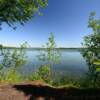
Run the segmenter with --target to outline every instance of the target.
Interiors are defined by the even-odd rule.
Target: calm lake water
[[[69,49],[63,49],[65,50],[60,50],[61,54],[62,54],[61,57],[61,62],[58,64],[53,64],[52,69],[53,74],[56,75],[60,74],[65,75],[77,76],[86,75],[84,74],[88,71],[88,67],[85,61],[85,60],[80,53],[79,50]],[[43,62],[39,60],[38,61],[37,55],[41,54],[40,53],[39,50],[35,49],[31,49],[33,50],[27,50],[27,63],[23,66],[22,67],[20,71],[22,72],[20,73],[27,75],[32,73],[38,69],[41,64],[43,64]]]
[[[83,75],[88,71],[88,67],[84,59],[78,50],[74,50],[64,49],[65,50],[60,50],[62,54],[61,58],[61,62],[58,64],[54,64],[52,68],[52,72],[55,74],[59,74],[58,73],[65,75],[69,75],[76,76]],[[22,72],[26,74],[32,73],[32,72],[37,70],[42,63],[43,65],[43,62],[38,60],[38,59],[39,58],[35,57],[41,53],[37,50],[28,50],[27,53],[28,57],[27,60],[28,58],[27,64],[22,67]]]

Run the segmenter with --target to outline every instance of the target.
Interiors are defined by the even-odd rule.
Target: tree
[[[53,65],[54,64],[60,63],[61,59],[61,54],[57,48],[56,47],[55,38],[53,33],[51,33],[49,39],[48,37],[48,41],[45,46],[44,44],[43,46],[44,50],[40,50],[40,55],[37,56],[40,61],[44,61],[42,62],[46,64],[41,65],[38,70],[38,73],[39,75],[44,81],[49,83],[52,84],[53,80],[51,80],[52,74],[51,68]]]
[[[10,26],[14,26],[12,25],[16,22],[18,22],[23,25],[23,24],[33,17],[36,13],[40,14],[40,8],[43,8],[47,6],[48,2],[48,0],[0,0],[0,24],[1,26],[4,21],[6,23]]]
[[[26,53],[28,45],[26,41],[25,43],[21,44],[20,48],[15,48],[11,50],[9,49],[2,49],[2,53],[1,56],[2,58],[0,62],[0,82],[1,80],[5,81],[3,80],[8,81],[12,81],[12,82],[17,80],[17,82],[19,78],[20,80],[21,76],[19,72],[18,72],[21,67],[25,64],[26,64],[27,60],[27,53]]]
[[[0,44],[0,49],[4,47],[2,46],[4,45]]]
[[[56,48],[56,44],[54,34],[52,33],[50,33],[50,37],[48,39],[48,43],[47,41],[46,45],[41,46],[45,49],[44,50],[40,50],[40,55],[37,56],[39,60],[44,61],[42,62],[46,62],[46,64],[57,63],[59,63],[61,60],[61,52]],[[51,66],[51,65],[50,64],[50,66]]]
[[[3,47],[2,43],[1,45],[0,43],[0,57],[2,55]]]
[[[89,28],[91,28],[93,32],[91,32],[93,33],[89,35],[84,37],[84,41],[83,45],[85,48],[82,52],[83,55],[87,62],[89,66],[89,71],[88,76],[90,77],[87,77],[91,80],[92,84],[94,87],[98,85],[97,82],[98,84],[98,80],[100,84],[100,80],[98,78],[100,75],[100,19],[95,19],[95,12],[92,12],[90,15],[88,25]]]

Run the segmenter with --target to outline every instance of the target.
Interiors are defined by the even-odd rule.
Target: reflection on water
[[[88,66],[85,60],[82,56],[80,52],[78,50],[70,49],[72,50],[68,49],[63,49],[65,50],[60,50],[61,54],[62,54],[61,57],[61,62],[58,64],[53,64],[52,71],[54,75],[55,73],[55,75],[59,73],[60,74],[65,75],[69,76],[67,75],[76,76],[84,75],[88,70]],[[37,54],[38,56],[40,52],[38,51],[40,50],[34,49],[30,50],[27,50],[27,63],[23,66],[22,67],[20,71],[21,73],[26,75],[30,73],[32,73],[32,72],[37,70],[41,64],[46,63],[44,62],[43,62],[39,60],[38,61]],[[2,59],[1,55],[0,58],[1,59]]]
[[[75,76],[80,75],[82,75],[87,72],[88,68],[88,67],[84,59],[78,50],[70,50],[64,49],[66,50],[61,50],[62,55],[61,58],[61,63],[59,64],[53,64],[52,71],[52,72],[56,74],[60,73],[66,75],[75,75],[73,76],[77,75]],[[35,56],[39,55],[39,51],[37,50],[28,50],[27,53],[28,57],[28,61],[27,64],[22,67],[22,69],[23,73],[27,74],[32,72],[36,70],[38,70],[36,69],[40,66],[39,65],[43,64],[43,62],[38,60],[39,59]]]

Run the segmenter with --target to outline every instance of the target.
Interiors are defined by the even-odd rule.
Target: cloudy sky
[[[88,22],[88,18],[91,11],[95,11],[97,16],[95,17],[99,18],[100,16],[100,0],[49,0],[48,6],[46,9],[42,9],[41,12],[45,15],[41,16],[37,16],[29,21],[23,26],[16,24],[17,28],[18,29],[14,30],[12,28],[5,24],[3,24],[3,28],[0,32],[0,44],[2,44],[8,46],[18,46],[25,41],[27,41],[31,47],[40,47],[47,42],[51,32],[53,32],[55,36],[56,43],[58,47],[80,47],[83,40],[83,37],[91,33],[91,29],[89,29],[87,28]]]

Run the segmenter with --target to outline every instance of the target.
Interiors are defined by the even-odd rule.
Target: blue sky
[[[87,28],[88,20],[89,15],[91,11],[95,11],[97,15],[98,19],[100,16],[100,0],[49,0],[48,7],[44,9],[41,10],[41,12],[45,15],[41,16],[37,16],[29,21],[23,26],[16,24],[17,28],[18,29],[14,30],[12,28],[5,24],[3,24],[3,28],[0,32],[0,44],[6,45],[9,46],[18,46],[25,41],[27,41],[31,47],[40,47],[48,41],[48,37],[50,36],[50,32],[53,32],[55,36],[57,46],[60,47],[80,47],[83,40],[83,37],[91,33],[91,30]]]

